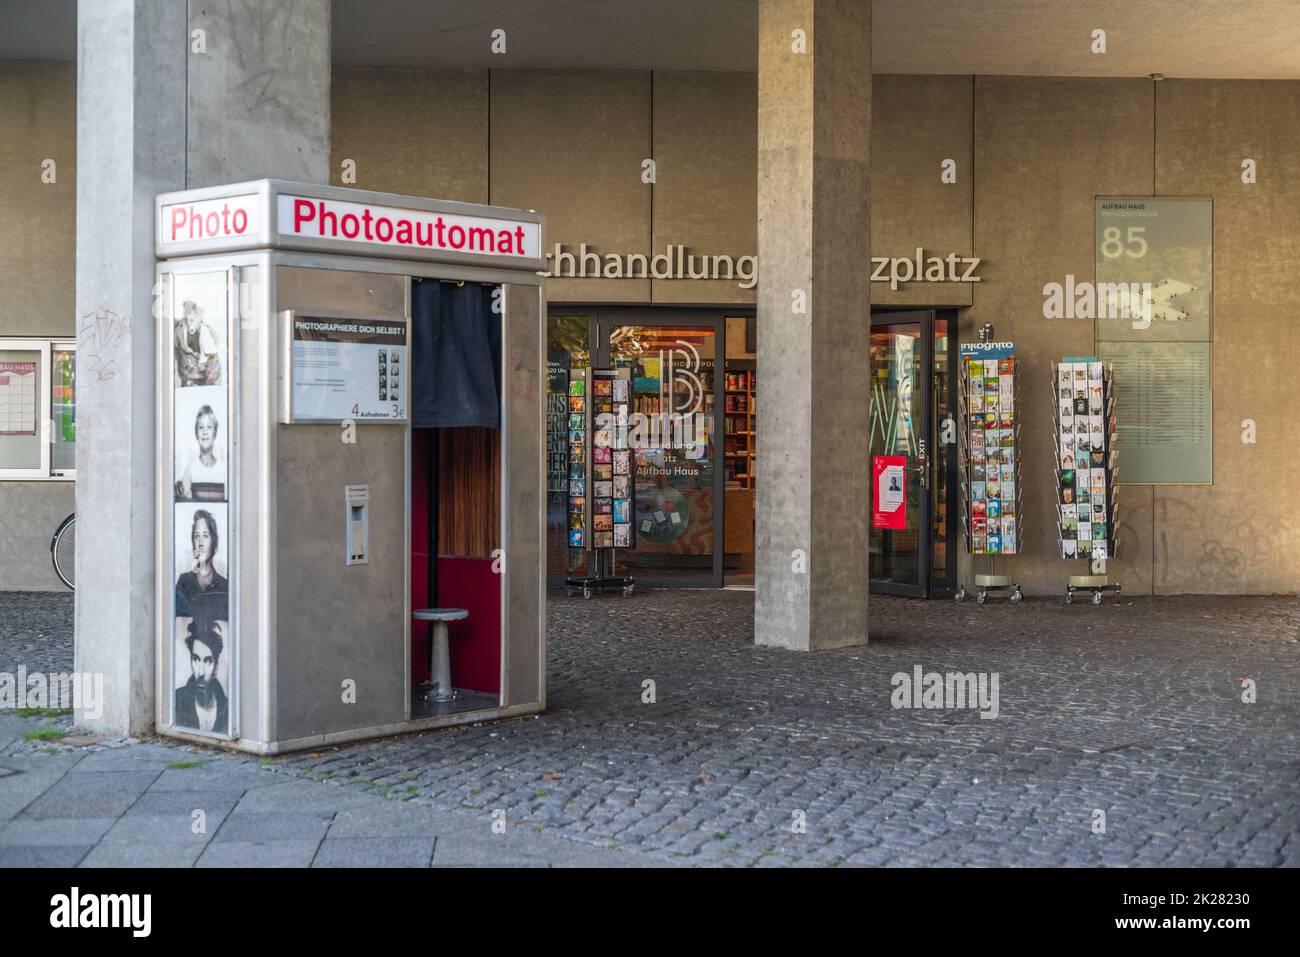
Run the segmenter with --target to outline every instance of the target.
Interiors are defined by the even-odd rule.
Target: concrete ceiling
[[[1162,73],[1169,77],[1300,78],[1300,0],[874,0],[873,68],[879,73],[1121,76]],[[416,68],[589,68],[755,70],[757,0],[334,0],[334,61],[341,65]],[[0,0],[0,59],[75,59],[75,0]],[[498,27],[507,31],[507,53],[495,56],[490,50],[490,32]],[[1090,48],[1093,29],[1106,30],[1107,53],[1094,55]]]

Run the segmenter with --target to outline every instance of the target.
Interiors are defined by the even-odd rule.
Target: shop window
[[[75,479],[76,404],[75,385],[75,343],[69,340],[0,338],[0,479],[15,480]]]

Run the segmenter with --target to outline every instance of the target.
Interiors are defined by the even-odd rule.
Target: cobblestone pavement
[[[809,655],[753,646],[752,595],[744,592],[650,591],[625,599],[609,595],[588,601],[550,596],[549,710],[542,716],[401,737],[276,759],[278,773],[417,789],[410,803],[487,815],[500,808],[512,823],[590,844],[636,849],[654,857],[717,865],[1041,865],[1300,866],[1300,601],[1288,598],[1139,598],[1097,607],[1031,598],[1022,605],[922,602],[872,595],[870,645]],[[922,670],[998,673],[998,717],[984,720],[975,709],[894,709],[892,675]],[[0,671],[11,667],[12,650],[0,623]],[[655,681],[655,703],[642,703],[646,679]],[[1254,683],[1255,703],[1242,702],[1246,679]],[[50,604],[50,616],[67,615],[63,605]]]

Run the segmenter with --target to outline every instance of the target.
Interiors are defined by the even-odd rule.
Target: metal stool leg
[[[433,632],[430,648],[430,678],[433,684],[432,691],[432,700],[440,702],[452,701],[456,696],[451,677],[448,628],[446,622],[433,622]]]

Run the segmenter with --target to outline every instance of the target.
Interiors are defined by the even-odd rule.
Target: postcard
[[[585,411],[585,400],[580,396],[573,396],[571,395],[569,399],[569,408],[571,413],[580,413]]]
[[[989,521],[1000,520],[1001,516],[1001,501],[990,498],[987,504],[986,516]]]
[[[577,496],[581,496],[585,495],[585,479],[570,479],[569,488],[570,495]]]
[[[607,498],[612,497],[612,481],[599,481],[594,483],[594,495],[598,498],[602,497]]]
[[[569,530],[569,547],[583,547],[584,534],[583,530],[579,528]]]
[[[608,464],[603,464],[597,465],[593,464],[592,468],[593,476],[593,480],[602,481],[609,481],[612,477],[612,466]]]
[[[571,431],[585,431],[585,426],[584,415],[580,413],[569,414],[569,422],[568,426]]]
[[[612,381],[606,378],[595,378],[593,382],[593,395],[597,397],[608,397],[612,395]]]
[[[621,378],[613,380],[612,391],[613,400],[617,403],[627,403],[630,401],[629,392],[630,380]]]
[[[986,548],[987,554],[1001,554],[1001,536],[998,534],[988,534],[986,541]]]
[[[612,530],[612,516],[609,514],[597,514],[593,516],[593,524],[595,532],[608,531]]]
[[[620,524],[616,523],[614,527],[613,536],[613,547],[620,548],[626,548],[631,546],[631,524]]]
[[[613,493],[616,498],[630,498],[630,476],[626,475],[621,475],[613,478]]]
[[[1077,557],[1077,542],[1073,540],[1063,538],[1061,545],[1063,558],[1073,558]]]
[[[606,499],[593,499],[593,515],[608,515],[612,513],[612,499],[604,498]]]
[[[607,447],[595,447],[592,451],[594,463],[603,464],[607,464],[611,462],[611,449]]]
[[[978,482],[972,482],[970,488],[970,496],[971,500],[982,499],[986,498],[985,489],[986,491],[986,483],[982,481]]]
[[[631,450],[625,449],[615,450],[612,458],[613,470],[615,475],[625,475],[630,474]]]
[[[982,395],[977,396],[972,396],[968,397],[968,413],[979,413],[984,411],[984,400]]]
[[[593,534],[593,548],[609,548],[613,547],[613,537],[612,532],[607,531],[605,532],[597,532]]]
[[[1014,358],[1004,358],[998,360],[998,370],[1000,375],[1009,378],[1011,377],[1014,371]]]
[[[613,502],[613,513],[615,523],[627,523],[631,521],[630,501],[625,498],[616,498]]]
[[[575,397],[580,397],[584,395],[585,383],[583,379],[575,379],[569,383],[569,395]]]

